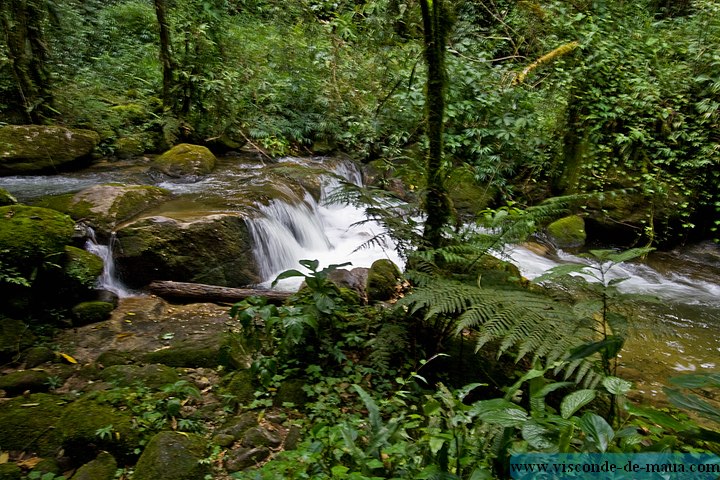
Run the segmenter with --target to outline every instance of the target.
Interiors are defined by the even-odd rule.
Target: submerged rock
[[[167,217],[148,217],[132,223],[120,229],[117,234],[120,246],[116,260],[118,270],[130,287],[141,287],[155,280],[169,280],[191,282],[233,287],[255,284],[259,281],[258,272],[252,250],[252,245],[244,218],[235,214],[217,214],[183,221]]]
[[[216,158],[208,148],[201,146],[189,144],[180,144],[173,147],[155,159],[152,164],[152,168],[171,177],[178,177],[192,175],[206,175],[214,170],[216,163]]]
[[[72,129],[56,126],[24,125],[10,125],[0,127],[0,175],[12,175],[49,172],[53,173],[59,170],[64,170],[88,158],[100,140],[99,134],[91,130]]]

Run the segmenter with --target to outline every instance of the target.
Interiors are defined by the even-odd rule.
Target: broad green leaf
[[[560,408],[561,416],[562,418],[567,419],[576,413],[579,409],[588,404],[596,398],[596,391],[592,389],[582,389],[584,390],[579,390],[568,395],[562,400]]]
[[[606,452],[609,445],[615,436],[613,428],[609,425],[605,419],[594,413],[588,411],[580,420],[580,426],[586,436],[600,452]]]
[[[629,414],[646,419],[653,423],[668,429],[678,432],[694,429],[696,427],[690,423],[685,423],[674,418],[668,414],[653,408],[634,405],[628,402],[625,406],[625,409]]]
[[[696,374],[687,374],[671,378],[669,380],[673,385],[684,388],[692,388],[716,387],[720,388],[720,374],[716,373],[698,373]]]
[[[297,270],[292,269],[283,272],[278,275],[271,285],[274,286],[281,280],[294,277],[306,277],[306,275],[302,273]]]
[[[634,248],[627,250],[607,255],[607,259],[616,263],[624,262],[644,256],[656,249],[649,247],[641,247],[639,248]]]
[[[363,401],[368,411],[369,419],[371,427],[372,427],[373,433],[377,433],[382,427],[382,423],[378,406],[370,395],[363,389],[358,384],[353,384],[353,387],[357,392]]]
[[[600,351],[605,350],[609,358],[613,358],[621,349],[624,342],[623,338],[616,336],[609,336],[603,340],[582,345],[571,350],[569,357],[565,360],[569,362],[582,359]]]
[[[319,261],[317,260],[312,260],[302,259],[304,260],[299,260],[299,263],[313,272],[316,272],[319,265]]]
[[[664,391],[671,403],[677,407],[691,410],[696,412],[701,415],[714,421],[720,423],[720,409],[712,405],[693,394],[685,394],[677,390],[671,388],[665,387]]]
[[[610,376],[603,379],[602,383],[608,392],[614,395],[624,395],[629,392],[632,388],[632,383],[626,380],[614,376]]]
[[[533,283],[540,283],[547,280],[551,280],[560,277],[566,276],[572,273],[580,273],[587,274],[589,273],[586,269],[590,268],[586,265],[580,264],[566,264],[557,266],[549,270],[542,275],[532,280]]]
[[[547,450],[553,448],[555,446],[548,436],[548,430],[540,425],[533,421],[529,421],[524,424],[521,431],[523,439],[527,441],[533,448],[540,450]]]

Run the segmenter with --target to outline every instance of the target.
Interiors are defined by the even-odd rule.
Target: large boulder
[[[163,431],[154,436],[148,443],[136,465],[133,476],[133,480],[196,480],[203,479],[210,469],[209,463],[200,461],[205,459],[207,455],[207,446],[205,440],[200,435],[177,432]]]
[[[138,185],[106,184],[93,186],[76,193],[48,197],[40,201],[37,205],[54,209],[67,214],[76,220],[81,220],[95,229],[98,234],[105,237],[109,235],[119,223],[126,221],[150,207],[168,199],[171,195],[169,191],[158,187]]]
[[[99,134],[91,130],[71,129],[55,126],[26,125],[22,126],[7,125],[0,128],[0,175],[11,175],[52,172],[60,170],[65,170],[88,158],[100,140]]]
[[[395,296],[397,292],[397,286],[401,277],[401,273],[398,267],[391,261],[387,259],[380,259],[373,262],[368,273],[367,280],[367,295],[369,301],[382,301],[389,300]]]
[[[216,158],[208,148],[201,146],[189,144],[180,144],[173,147],[155,159],[152,164],[152,168],[172,177],[180,177],[190,175],[204,175],[213,171],[216,163]]]
[[[37,454],[41,456],[54,456],[61,447],[61,438],[62,432],[56,426],[63,410],[59,396],[39,393],[15,398],[9,401],[0,403],[0,432],[2,432],[2,447],[5,451],[14,450]]]
[[[116,266],[122,278],[130,287],[141,287],[155,280],[172,280],[234,287],[252,284],[259,282],[258,272],[252,251],[252,243],[243,216],[235,214],[216,214],[181,220],[160,216],[141,219],[118,230],[117,235],[119,245]]]
[[[549,224],[546,229],[549,239],[555,247],[563,249],[570,248],[576,248],[581,247],[585,244],[586,236],[584,219],[577,215],[571,215],[555,221]]]

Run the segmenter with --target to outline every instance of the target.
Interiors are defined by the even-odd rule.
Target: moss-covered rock
[[[204,175],[210,173],[214,170],[216,163],[216,158],[208,148],[201,146],[189,144],[180,144],[173,147],[155,159],[152,164],[152,168],[172,177],[178,177],[190,175]]]
[[[398,281],[401,277],[401,273],[398,267],[391,261],[387,259],[380,259],[373,262],[368,273],[367,282],[367,295],[369,301],[382,301],[391,299],[395,294]]]
[[[473,277],[473,283],[478,283],[483,287],[491,287],[495,288],[503,286],[518,287],[524,283],[521,273],[517,266],[510,262],[505,261],[491,255],[487,254],[478,259],[472,273]]]
[[[166,431],[158,433],[148,443],[135,467],[133,480],[201,480],[209,471],[209,464],[199,462],[207,456],[207,446],[204,439],[200,435]]]
[[[104,369],[100,374],[100,378],[106,381],[111,382],[121,387],[130,386],[139,384],[151,388],[158,389],[167,385],[176,383],[179,379],[179,375],[175,369],[161,364],[151,364],[143,366],[129,365],[120,365],[110,366]]]
[[[18,204],[17,199],[6,190],[2,188],[0,188],[0,206],[4,206]]]
[[[90,290],[94,289],[98,278],[102,273],[104,265],[101,258],[91,253],[73,246],[65,246],[65,260],[63,263],[63,272],[66,279],[76,284],[78,287]]]
[[[273,402],[276,407],[283,407],[287,404],[291,404],[298,408],[302,408],[307,401],[307,395],[304,389],[306,382],[302,379],[295,378],[284,380],[279,387]]]
[[[26,278],[44,262],[53,260],[57,261],[57,257],[64,254],[64,247],[71,242],[74,231],[74,223],[70,217],[53,210],[42,208],[17,205],[0,207],[0,260],[6,268],[14,268]]]
[[[77,304],[72,308],[73,320],[73,326],[81,326],[100,322],[108,319],[115,307],[112,303],[99,301],[88,301]]]
[[[44,346],[34,346],[23,351],[19,360],[25,365],[25,368],[34,368],[42,364],[55,360],[55,352],[49,348]]]
[[[203,367],[212,368],[219,366],[223,357],[222,340],[221,335],[214,338],[210,337],[195,339],[186,339],[170,343],[169,347],[145,354],[142,358],[144,362],[164,364],[169,366],[176,367],[199,368]]]
[[[24,125],[8,125],[0,127],[0,175],[15,175],[19,174],[53,172],[68,168],[88,158],[100,140],[99,134],[90,130],[72,129],[56,126]]]
[[[30,332],[27,324],[19,320],[8,318],[0,315],[0,361],[4,362],[18,356],[21,351],[31,346],[35,340],[35,336]]]
[[[287,162],[283,162],[275,164],[269,165],[263,170],[267,173],[274,179],[298,184],[313,197],[316,201],[320,200],[323,181],[323,176],[329,174],[328,169],[320,166],[310,166],[297,163]]]
[[[109,405],[99,403],[91,399],[81,399],[65,407],[56,425],[61,437],[66,453],[81,462],[89,461],[100,451],[104,450],[121,457],[132,455],[133,450],[139,446],[139,433],[129,413],[115,408]],[[109,429],[108,433],[104,435],[97,434],[104,429]]]
[[[36,204],[40,206],[53,209],[67,214],[77,221],[81,220],[94,228],[99,235],[107,237],[115,228],[118,224],[128,220],[150,207],[168,199],[171,195],[168,190],[153,186],[113,184],[105,184],[93,186],[76,193],[46,197]]]
[[[55,428],[63,410],[63,402],[58,396],[41,393],[19,397],[6,402],[0,403],[0,432],[2,432],[2,450],[15,450],[35,453],[41,456],[54,456],[61,446],[61,438],[59,429]]]
[[[240,405],[249,405],[254,399],[255,387],[253,383],[253,376],[249,370],[241,370],[225,376],[222,381],[222,393],[226,395],[232,396],[235,404]]]
[[[252,242],[243,217],[239,215],[217,214],[183,221],[165,217],[152,217],[139,220],[120,229],[116,234],[123,247],[116,260],[117,270],[131,287],[141,287],[155,280],[173,280],[235,287],[257,283],[259,279],[257,267],[252,251]]]
[[[71,480],[113,480],[115,476],[118,467],[117,462],[113,456],[106,452],[101,452],[95,459],[81,466],[71,478]]]
[[[0,465],[0,480],[21,480],[22,476],[22,470],[17,464],[13,463],[5,463]]]
[[[116,156],[120,158],[128,158],[141,155],[149,148],[152,146],[152,141],[141,135],[130,135],[132,136],[122,137],[117,139],[114,144],[114,151]]]
[[[5,390],[8,395],[12,396],[19,395],[27,391],[32,392],[45,392],[49,390],[48,380],[50,376],[47,372],[36,370],[18,370],[4,375],[0,376],[0,390]]]
[[[550,241],[558,248],[577,248],[583,246],[586,240],[585,223],[583,218],[577,215],[572,215],[560,219],[549,224],[546,230]]]

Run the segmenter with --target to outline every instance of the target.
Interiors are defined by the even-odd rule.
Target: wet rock
[[[280,436],[276,433],[262,427],[254,427],[247,430],[244,435],[242,441],[242,445],[249,447],[278,447],[282,442]]]
[[[36,205],[60,211],[67,214],[77,221],[81,221],[93,228],[99,236],[108,238],[117,225],[130,219],[147,209],[171,197],[170,192],[159,187],[142,185],[105,184],[93,186],[76,193],[66,194],[47,197],[39,201]]]
[[[254,448],[242,448],[228,452],[225,458],[225,467],[229,473],[237,472],[256,465],[270,456],[270,450],[266,447],[256,447]]]
[[[44,371],[34,370],[19,370],[0,376],[0,390],[5,390],[8,395],[13,396],[22,394],[27,391],[35,393],[40,392],[45,392],[49,390],[48,380],[50,375]]]
[[[391,261],[387,259],[381,259],[373,262],[368,273],[367,282],[367,295],[369,301],[383,301],[391,299],[395,295],[398,282],[401,277],[400,269]]]
[[[252,250],[252,244],[244,218],[233,214],[216,214],[194,219],[178,220],[167,217],[152,217],[139,220],[120,229],[117,234],[120,246],[115,266],[130,287],[141,287],[155,280],[171,280],[234,287],[256,284],[260,279]]]
[[[206,457],[207,447],[203,438],[198,435],[165,431],[152,437],[138,461],[134,471],[133,480],[201,480],[209,471],[209,466],[199,462]]]
[[[284,440],[283,445],[284,450],[295,450],[297,447],[301,439],[301,428],[297,425],[291,425],[288,429],[286,436]]]
[[[41,456],[53,457],[61,447],[61,433],[56,426],[63,409],[61,399],[54,395],[39,393],[23,397],[19,397],[6,402],[0,403],[0,432],[2,432],[2,450],[15,450],[35,453]]]
[[[328,275],[328,279],[333,283],[340,288],[347,288],[356,292],[360,299],[367,303],[367,293],[366,289],[369,270],[368,268],[360,267],[356,267],[351,270],[343,269],[338,269],[333,271]]]
[[[89,130],[71,129],[55,126],[25,125],[9,125],[0,127],[0,175],[14,175],[34,173],[54,173],[59,170],[66,170],[82,163],[90,158],[91,153],[100,140],[98,133]]]
[[[109,318],[115,307],[112,303],[97,301],[81,302],[72,308],[73,320],[73,326],[82,326],[103,321]]]
[[[219,430],[218,435],[228,435],[232,437],[235,442],[242,439],[246,432],[251,428],[258,426],[258,416],[256,412],[249,411],[237,416],[233,417]]]
[[[565,249],[570,248],[577,248],[583,246],[586,240],[585,223],[582,217],[576,215],[572,215],[555,221],[549,224],[546,229],[550,242],[557,248]]]
[[[213,171],[217,160],[210,150],[205,147],[191,144],[180,144],[173,147],[155,159],[152,164],[152,168],[172,177],[179,177],[191,175],[204,175]]]
[[[220,433],[213,436],[212,439],[212,443],[221,447],[227,448],[231,446],[235,441],[234,435]]]
[[[101,452],[95,459],[81,466],[75,474],[71,478],[71,480],[114,480],[118,465],[114,457],[106,452]]]

